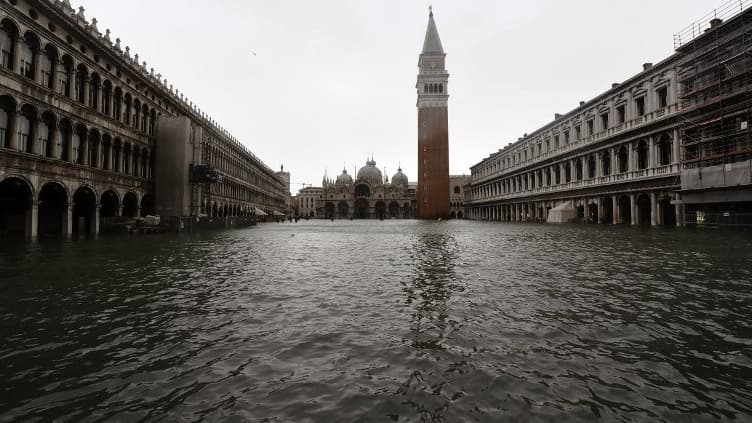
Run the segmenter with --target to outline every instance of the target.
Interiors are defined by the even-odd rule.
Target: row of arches
[[[153,198],[148,194],[138,197],[137,193],[128,191],[123,194],[112,188],[106,189],[100,195],[94,187],[87,185],[81,185],[71,192],[62,181],[46,181],[36,191],[31,183],[21,176],[10,176],[0,181],[0,237],[9,237],[46,238],[73,235],[95,234],[112,222],[116,217],[130,218],[154,213]]]
[[[77,123],[66,117],[59,117],[50,110],[40,111],[34,104],[26,103],[19,106],[14,97],[7,95],[0,95],[0,146],[6,148],[72,163],[123,173],[138,177],[151,178],[152,160],[149,149],[140,146],[136,143],[127,141],[81,123]]]
[[[340,201],[337,203],[327,201],[324,207],[324,216],[328,219],[334,218],[345,219],[368,219],[372,218],[385,219],[392,219],[411,218],[413,214],[410,202],[401,203],[396,201],[390,201],[388,204],[384,201],[377,201],[372,205],[366,198],[359,198],[353,202],[352,207],[348,201]]]
[[[444,92],[443,83],[432,83],[430,84],[424,84],[424,93],[432,93],[430,94],[438,93],[442,93]]]
[[[520,221],[527,221],[546,222],[551,209],[564,202],[571,202],[575,212],[572,222],[608,224],[655,225],[675,226],[677,222],[676,207],[672,200],[672,196],[665,192],[652,192],[646,191],[614,194],[577,200],[570,199],[559,201],[525,202],[477,207],[471,208],[469,212],[472,219],[515,222]]]
[[[48,89],[131,127],[144,134],[155,135],[156,121],[159,114],[155,108],[150,108],[146,101],[122,88],[97,72],[89,70],[85,64],[76,62],[70,54],[61,53],[53,43],[43,44],[42,40],[32,31],[21,32],[18,25],[9,18],[3,18],[0,22],[0,64],[5,68],[17,72],[22,76]]]
[[[554,164],[545,168],[487,183],[473,189],[473,195],[476,200],[505,194],[517,193],[542,187],[566,184],[575,181],[581,181],[633,171],[643,171],[652,167],[667,166],[675,162],[673,140],[669,134],[664,134],[652,142],[646,139],[639,140],[636,144],[629,143],[620,145]]]

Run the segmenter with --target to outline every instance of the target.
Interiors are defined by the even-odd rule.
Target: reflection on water
[[[0,246],[0,421],[26,420],[101,421],[403,421],[750,421],[752,414],[752,270],[748,259],[752,240],[748,233],[571,226],[502,225],[470,222],[323,222],[261,225],[252,229],[182,236],[164,235]]]

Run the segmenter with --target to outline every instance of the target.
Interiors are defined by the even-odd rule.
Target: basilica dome
[[[407,186],[408,184],[408,180],[407,176],[403,173],[401,168],[398,168],[398,172],[394,174],[391,181],[392,185],[397,186]]]
[[[346,169],[343,169],[342,173],[337,177],[336,181],[336,185],[339,186],[347,185],[352,184],[353,181],[351,176],[348,174]]]
[[[357,174],[357,179],[360,181],[364,181],[370,184],[374,185],[378,185],[383,183],[383,179],[381,171],[376,167],[376,162],[372,159],[367,161],[365,166],[360,168]]]

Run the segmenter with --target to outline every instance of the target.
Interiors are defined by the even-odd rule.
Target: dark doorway
[[[68,198],[66,190],[60,184],[54,183],[47,183],[41,190],[39,194],[38,221],[38,237],[43,238],[58,237],[62,236],[67,224],[67,216]]]
[[[24,237],[27,233],[27,224],[32,222],[27,222],[32,200],[32,194],[29,186],[23,179],[11,177],[5,180],[0,183],[0,236],[5,237]]]

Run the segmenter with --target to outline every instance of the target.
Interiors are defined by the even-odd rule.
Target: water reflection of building
[[[406,175],[402,171],[401,167],[393,176],[390,183],[388,178],[383,177],[374,160],[370,159],[358,170],[355,180],[344,168],[341,174],[337,176],[336,180],[332,180],[325,176],[323,182],[323,197],[316,215],[326,218],[337,218],[344,219],[355,218],[359,219],[380,218],[411,218],[415,216],[416,200],[416,188],[414,184],[410,184]]]

